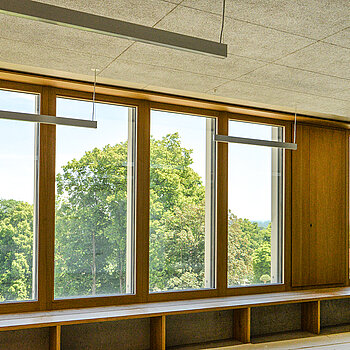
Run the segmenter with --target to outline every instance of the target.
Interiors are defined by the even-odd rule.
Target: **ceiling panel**
[[[6,62],[29,66],[63,71],[92,76],[91,69],[96,68],[101,69],[111,62],[111,58],[103,56],[92,54],[79,53],[71,50],[50,47],[48,48],[40,45],[23,43],[0,38],[0,60],[2,63],[2,68],[6,68]]]
[[[287,0],[236,0],[232,1],[226,1],[226,14],[233,18],[288,32],[315,39],[321,39],[346,27],[350,24],[350,8],[348,0],[307,0],[303,1]],[[218,14],[222,14],[222,0],[184,0],[183,5]]]
[[[0,15],[0,38],[27,43],[30,50],[30,45],[37,45],[49,48],[60,48],[93,55],[99,55],[113,58],[118,55],[130,45],[132,41],[75,29],[16,17],[4,15]]]
[[[298,51],[284,58],[275,62],[284,65],[294,67],[337,77],[350,79],[350,49],[340,47],[321,42],[319,42],[308,47]]]
[[[278,89],[271,87],[261,87],[263,86],[237,81],[231,81],[231,82],[224,84],[216,89],[208,92],[215,95],[228,97],[232,99],[250,101],[254,106],[254,103],[264,104],[269,107],[274,106],[278,109],[283,109],[288,106],[288,109],[293,110],[297,107],[297,111],[312,111],[320,113],[325,113],[333,115],[344,116],[343,120],[350,116],[350,102],[336,100],[324,97],[316,97],[308,94]]]
[[[221,22],[221,17],[217,15],[208,13],[185,7],[180,5],[173,11],[160,21],[156,26],[158,28],[171,31],[206,39],[215,41],[219,41],[220,36]]]
[[[350,102],[350,89],[342,91],[341,91],[337,93],[334,94],[333,97],[338,99],[345,100]],[[349,115],[350,117],[350,112]]]
[[[117,60],[101,73],[101,76],[126,81],[132,81],[136,83],[148,85],[154,85],[162,87],[166,87],[172,89],[178,89],[192,91],[203,92],[228,81],[227,79],[220,78],[197,74],[167,68],[121,60]]]
[[[349,0],[310,0],[306,1],[284,0],[228,0],[225,23],[224,42],[228,44],[229,55],[227,59],[216,58],[138,43],[88,32],[1,15],[0,20],[0,67],[44,74],[92,81],[92,68],[106,69],[102,71],[99,82],[166,92],[253,105],[274,106],[283,110],[294,109],[295,104],[304,111],[326,113],[350,118],[350,53],[350,29],[344,29],[349,23]],[[117,0],[94,1],[90,0],[40,0],[43,2],[146,25],[216,41],[220,39],[222,0]]]
[[[285,102],[289,104],[292,100],[294,107],[295,105],[296,98],[302,98],[303,94],[280,89],[272,87],[262,87],[264,86],[238,81],[232,81],[222,85],[214,90],[208,91],[210,93],[235,99],[250,101],[254,101],[259,103],[263,103],[275,105],[284,105]],[[307,95],[304,99],[308,99]]]
[[[322,41],[327,42],[336,45],[341,46],[346,48],[350,48],[350,28],[347,29],[342,31],[336,34],[329,37]],[[350,8],[350,3],[349,6]]]
[[[269,64],[237,79],[238,80],[261,85],[291,90],[324,96],[334,96],[336,93],[346,89],[350,89],[350,80],[332,77],[329,76],[297,69],[273,64]]]
[[[314,40],[275,30],[244,22],[228,19],[225,25],[224,38],[224,42],[229,45],[228,51],[233,54],[242,55],[247,57],[269,61],[275,60],[302,48],[315,42]]]
[[[99,15],[135,23],[149,26],[153,25],[163,17],[177,5],[172,2],[159,0],[145,0],[141,1],[137,0],[105,0],[101,1],[89,0],[38,0],[36,1],[58,6]]]
[[[208,56],[194,53],[184,52],[177,50],[140,43],[136,43],[118,58],[125,61],[142,63],[147,64],[151,63],[156,66],[165,67],[201,74],[224,78],[227,79],[233,79],[251,71],[266,64],[266,63],[238,56],[230,55],[225,59]]]
[[[225,20],[224,43],[228,44],[228,52],[232,54],[243,56],[253,59],[271,61],[282,57],[314,42],[313,40],[263,27],[230,19]],[[220,16],[211,14],[185,7],[179,6],[155,26],[158,28],[218,41],[220,36],[221,20]]]

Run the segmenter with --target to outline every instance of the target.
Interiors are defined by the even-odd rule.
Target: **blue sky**
[[[271,220],[271,149],[263,147],[229,144],[229,207],[237,216],[256,220]],[[0,198],[12,198],[33,203],[34,163],[34,131],[35,125],[31,123],[0,120],[1,129],[0,146]],[[97,147],[101,148],[107,144],[114,144],[127,140],[128,112],[127,107],[104,104],[96,104],[96,118],[98,122],[98,130],[61,126],[57,126],[57,149],[56,172],[71,159],[81,157],[85,151]],[[204,180],[205,172],[205,118],[157,111],[153,111],[151,117],[151,133],[157,139],[174,132],[179,132],[183,147],[193,150],[192,156],[194,161],[192,167]],[[34,95],[0,91],[0,109],[4,110],[19,111],[34,113],[36,106]],[[92,103],[65,99],[59,99],[57,105],[57,115],[63,117],[91,119],[92,109]],[[263,139],[271,139],[271,127],[267,126],[237,122],[230,122],[230,135]]]
[[[35,124],[27,122],[9,121],[2,119],[0,122],[1,127],[0,144],[0,198],[23,200],[33,204],[34,190],[34,138]],[[5,110],[22,112],[35,113],[36,103],[36,99],[34,95],[19,93],[0,91],[0,109]]]

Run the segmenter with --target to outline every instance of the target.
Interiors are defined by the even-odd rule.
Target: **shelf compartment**
[[[150,318],[142,318],[138,319],[133,319],[83,324],[62,326],[61,337],[61,350],[76,350],[80,349],[89,350],[97,349],[102,350],[116,349],[133,350],[146,350],[150,349]]]

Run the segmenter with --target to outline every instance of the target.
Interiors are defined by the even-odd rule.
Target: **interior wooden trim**
[[[153,108],[173,112],[215,117],[218,121],[218,131],[222,134],[228,133],[228,119],[286,126],[286,140],[291,140],[294,115],[283,113],[171,95],[102,85],[97,88],[96,101],[136,107],[138,108],[137,161],[136,246],[136,295],[130,295],[64,299],[54,300],[54,219],[55,172],[55,126],[41,125],[40,195],[40,224],[39,233],[40,237],[39,258],[39,301],[0,304],[0,313],[15,312],[124,304],[154,301],[179,300],[205,298],[230,295],[241,295],[283,291],[291,289],[291,178],[292,167],[290,150],[285,152],[285,274],[284,285],[262,285],[227,288],[227,178],[228,164],[227,145],[223,144],[218,145],[218,165],[217,201],[218,205],[217,218],[218,241],[217,246],[217,282],[216,289],[157,293],[149,293],[149,182],[150,152],[149,147],[150,125],[150,109]],[[56,115],[56,96],[88,100],[92,100],[92,84],[61,79],[37,76],[0,70],[0,88],[9,90],[41,93],[41,113]],[[329,128],[350,129],[350,123],[299,116],[298,123]],[[349,146],[347,141],[346,159],[347,169],[347,200],[349,197],[349,155]],[[347,275],[349,270],[349,241],[346,247]],[[348,199],[346,204],[347,216],[347,235],[349,230],[349,203]],[[313,286],[308,286],[303,289],[309,289]],[[349,278],[345,277],[348,285]],[[349,137],[350,131],[346,131]]]
[[[54,297],[54,263],[55,241],[55,180],[56,176],[55,172],[56,154],[56,126],[52,125],[40,124],[40,136],[39,134],[40,150],[39,183],[39,225],[38,274],[38,298],[41,310],[47,309],[51,309],[51,303]],[[41,101],[41,113],[54,116],[56,115],[56,97],[53,89],[46,87],[42,90]]]
[[[255,307],[301,303],[307,303],[316,302],[324,300],[331,300],[349,298],[350,294],[349,287],[340,288],[316,289],[305,291],[296,291],[276,293],[268,293],[256,295],[232,296],[207,299],[164,302],[102,307],[94,307],[86,309],[72,310],[65,310],[43,311],[24,314],[0,315],[0,331],[74,324],[101,322],[125,319],[143,318],[213,311],[240,309],[250,307]]]
[[[217,111],[213,110],[206,109],[187,106],[184,106],[166,103],[151,102],[150,105],[151,110],[165,111],[174,113],[178,113],[192,115],[208,117],[220,117],[221,113]]]
[[[138,295],[134,294],[124,294],[126,295],[97,296],[93,297],[89,296],[89,297],[57,299],[54,299],[51,304],[51,307],[47,310],[55,310],[72,309],[79,308],[100,307],[118,305],[123,305],[134,304],[143,302],[142,298]]]
[[[350,285],[350,273],[349,269],[350,259],[350,243],[349,245],[350,235],[349,233],[350,229],[350,221],[349,223],[350,217],[349,213],[350,209],[349,207],[350,191],[350,182],[349,178],[350,174],[350,158],[349,160],[350,154],[350,131],[348,130],[347,129],[346,136],[346,150],[345,154],[346,174],[346,223],[345,221],[346,227],[346,281],[346,285]]]
[[[18,313],[33,312],[41,310],[40,305],[38,300],[34,300],[32,301],[15,301],[11,302],[11,301],[3,303],[0,304],[0,316],[3,314]]]
[[[127,97],[118,96],[96,93],[95,97],[95,101],[97,102],[111,104],[115,104],[128,107],[133,107],[140,106],[144,102],[143,100],[127,98]],[[89,92],[74,90],[63,89],[59,88],[54,88],[57,98],[64,98],[82,100],[91,102],[93,99],[93,92]]]
[[[197,108],[208,109],[253,116],[284,120],[294,120],[294,114],[274,110],[233,104],[208,100],[181,96],[172,94],[128,88],[103,84],[99,84],[96,89],[96,93],[133,99],[146,100],[151,102],[172,104]],[[34,85],[50,86],[60,89],[65,89],[86,92],[92,94],[93,88],[93,83],[82,81],[65,79],[8,70],[0,69],[0,79],[16,82]],[[297,120],[315,124],[329,126],[335,125],[342,128],[350,129],[350,123],[334,120],[325,119],[318,116],[313,116],[299,115]]]
[[[147,301],[149,293],[149,228],[150,188],[150,135],[151,119],[149,103],[144,100],[139,109],[137,123],[137,152],[136,199],[136,294],[140,297],[142,301]]]
[[[255,295],[266,293],[272,293],[285,292],[289,291],[285,284],[281,283],[282,284],[260,285],[239,286],[235,287],[227,287],[226,292],[226,296],[235,296],[252,295],[257,294]]]
[[[40,94],[42,93],[42,86],[23,82],[20,82],[8,80],[4,80],[0,79],[0,89],[19,92],[24,92]]]
[[[169,291],[153,293],[149,293],[147,298],[147,302],[153,302],[174,301],[187,300],[207,298],[211,298],[221,296],[218,292],[218,290],[213,288],[214,289],[206,289],[178,291]]]
[[[228,143],[217,143],[217,189],[216,218],[216,228],[217,238],[216,245],[217,265],[216,272],[217,270],[216,282],[219,294],[220,295],[227,295],[228,291],[227,287],[228,281],[227,273],[228,269],[228,196]],[[222,112],[218,121],[217,130],[218,134],[224,135],[228,135],[229,117],[227,112]]]

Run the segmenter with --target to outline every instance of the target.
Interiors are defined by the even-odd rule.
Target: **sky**
[[[229,144],[229,208],[239,217],[262,221],[271,220],[271,149],[257,146]],[[34,138],[35,124],[27,122],[21,122],[0,120],[1,129],[0,144],[0,198],[23,200],[33,204],[34,182]],[[63,126],[57,126],[57,147],[56,172],[71,159],[83,156],[86,150],[126,141],[128,133],[128,107],[97,103],[96,108],[96,119],[98,123],[98,129],[91,129]],[[205,176],[205,148],[206,118],[158,111],[151,111],[151,134],[158,139],[170,133],[179,132],[183,147],[193,150],[192,157],[194,161],[192,167],[204,180]],[[36,100],[35,95],[19,93],[0,91],[0,109],[14,111],[35,113],[36,107]],[[60,98],[57,102],[57,116],[64,117],[87,119],[92,119],[92,103]],[[228,133],[232,136],[247,137],[271,140],[272,126],[230,121]]]
[[[33,204],[34,194],[34,140],[35,124],[29,122],[9,121],[4,119],[0,119],[0,198],[23,200]],[[29,94],[0,91],[0,109],[4,110],[31,113],[35,113],[36,109],[36,96]]]

